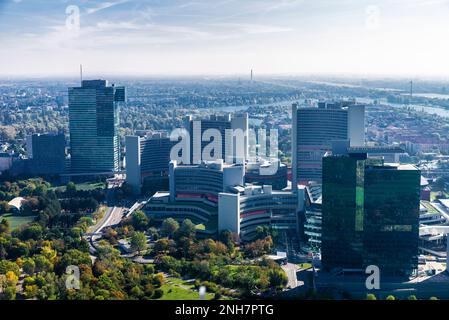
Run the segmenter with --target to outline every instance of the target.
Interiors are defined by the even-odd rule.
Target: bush
[[[163,295],[164,293],[162,289],[157,289],[154,291],[153,298],[154,299],[160,299]]]

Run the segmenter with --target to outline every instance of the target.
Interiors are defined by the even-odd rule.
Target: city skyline
[[[449,76],[449,69],[444,63],[448,47],[443,40],[448,34],[448,1],[436,0],[356,1],[352,0],[338,1],[275,0],[249,1],[221,0],[212,5],[206,1],[153,1],[131,0],[97,1],[41,1],[9,0],[0,4],[0,20],[2,48],[1,76],[64,76],[77,75],[79,63],[84,65],[86,77],[100,74],[153,75],[222,75],[249,74],[252,68],[256,76],[270,74],[348,74],[369,76],[376,75],[418,75],[440,77]],[[75,17],[79,11],[79,26]]]
[[[285,303],[297,311],[299,303],[315,300],[449,300],[449,67],[446,63],[449,46],[444,40],[449,34],[449,0],[15,0],[0,0],[0,140],[0,300],[97,300],[141,300],[146,306],[171,316],[247,316],[287,318]],[[159,300],[174,301],[172,305],[160,307]],[[189,305],[191,300],[201,300],[198,306]]]

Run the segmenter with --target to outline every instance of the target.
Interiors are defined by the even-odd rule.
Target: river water
[[[449,118],[449,109],[443,109],[443,108],[414,104],[410,105],[391,103],[386,101],[386,99],[380,99],[378,100],[381,104],[386,105],[393,107],[400,108],[410,107],[418,111],[423,111],[430,114],[435,114],[439,116]],[[235,112],[243,112],[247,110],[250,106],[246,105],[244,106],[238,106],[220,107],[210,108],[218,111]],[[281,105],[290,106],[296,100],[285,100],[277,102],[265,104],[259,104],[256,106],[261,107],[276,106]],[[371,104],[375,101],[375,99],[367,98],[356,98],[356,101],[360,103]]]

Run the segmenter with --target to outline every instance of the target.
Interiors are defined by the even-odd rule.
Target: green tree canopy
[[[165,236],[172,238],[175,233],[179,228],[179,224],[175,219],[171,218],[168,218],[164,220],[162,224],[161,231]]]
[[[145,234],[137,231],[132,234],[130,243],[131,247],[131,249],[138,252],[139,255],[142,252],[140,251],[146,250],[147,246],[147,240]]]

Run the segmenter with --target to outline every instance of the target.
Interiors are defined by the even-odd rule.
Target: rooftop
[[[11,206],[17,209],[18,210],[20,210],[22,205],[22,203],[25,199],[22,197],[17,197],[8,202],[9,206]]]
[[[349,147],[347,150],[349,154],[365,153],[370,154],[376,154],[397,153],[404,153],[405,151],[401,148],[397,146],[352,146],[354,147]]]

